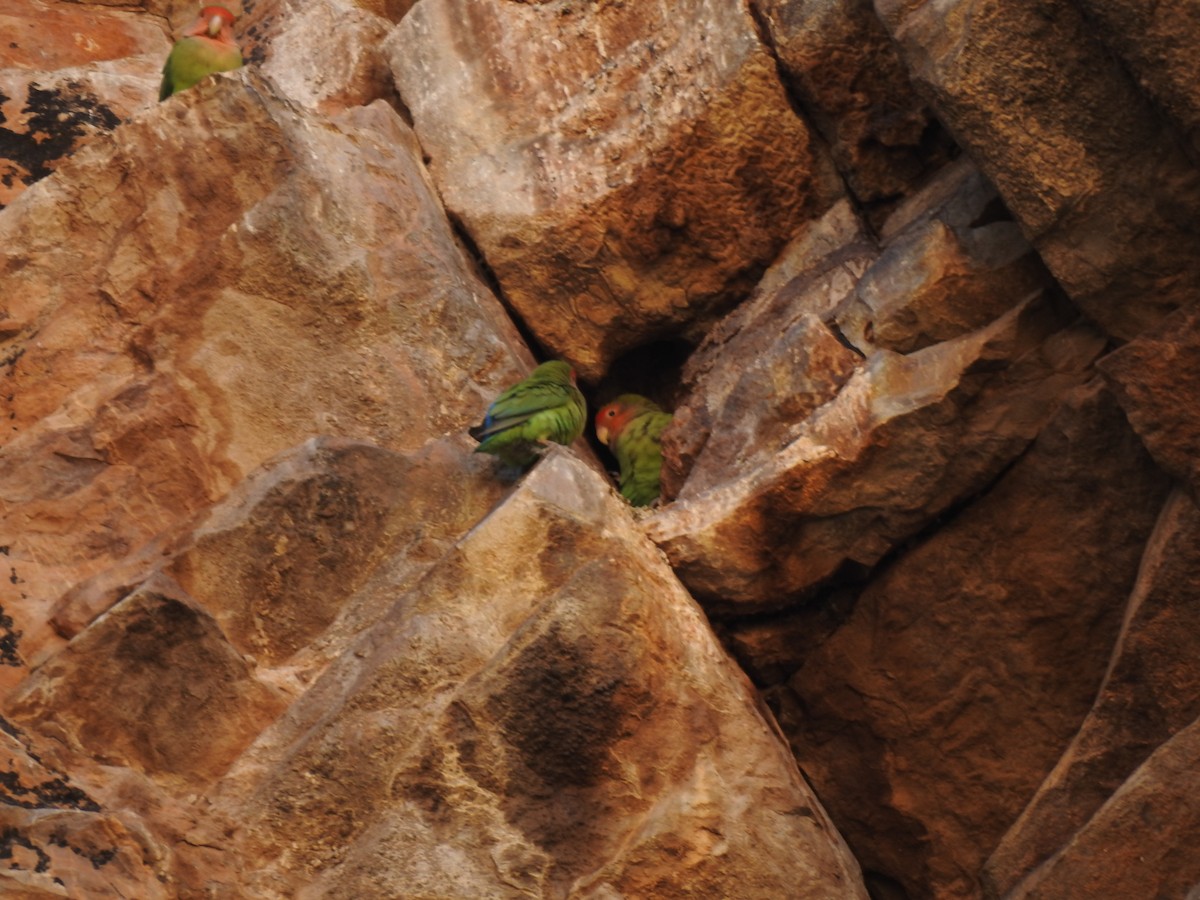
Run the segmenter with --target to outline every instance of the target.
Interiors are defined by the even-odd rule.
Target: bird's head
[[[203,32],[214,39],[225,32],[226,36],[231,36],[235,17],[231,11],[221,6],[206,6],[201,11],[198,24],[202,24]]]
[[[600,409],[595,418],[595,428],[598,440],[607,446],[621,434],[629,423],[640,414],[658,409],[657,405],[647,398],[634,394],[626,394],[620,396]]]

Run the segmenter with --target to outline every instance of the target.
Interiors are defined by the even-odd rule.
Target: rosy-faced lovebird
[[[575,384],[574,372],[566,362],[550,361],[537,366],[528,377],[506,389],[490,406],[482,423],[469,429],[469,434],[480,442],[475,451],[496,455],[507,464],[524,468],[533,462],[545,448],[546,440],[568,445],[581,435],[586,421],[587,412],[585,399]]]
[[[205,6],[198,17],[184,32],[173,48],[164,66],[159,99],[164,100],[173,94],[191,87],[205,77],[213,73],[238,69],[243,63],[240,49],[233,37],[232,28],[235,17],[229,10],[221,6]]]
[[[618,461],[620,493],[634,506],[647,506],[659,497],[662,462],[661,436],[673,417],[648,398],[635,394],[623,394],[597,412],[595,424],[598,439],[609,447]]]

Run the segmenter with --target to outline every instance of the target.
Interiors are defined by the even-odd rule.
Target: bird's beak
[[[608,445],[608,441],[609,431],[607,427],[603,426],[599,426],[596,430],[596,435],[600,442],[606,446]]]
[[[213,16],[209,19],[206,31],[210,37],[217,37],[222,29],[223,21],[220,16]]]

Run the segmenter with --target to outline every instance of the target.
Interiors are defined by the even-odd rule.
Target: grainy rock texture
[[[12,201],[29,185],[47,176],[62,160],[94,136],[112,131],[125,118],[156,101],[163,62],[171,44],[159,21],[130,11],[49,0],[26,0],[0,5],[0,122],[0,208]]]
[[[470,0],[252,0],[234,5],[246,66],[157,103],[161,62],[197,4],[0,0],[0,695],[0,895],[17,898],[655,898],[960,900],[1188,898],[1199,888],[1200,598],[1200,171],[1199,18],[1185,0],[689,0],[679,3]],[[477,453],[466,432],[500,391],[549,356],[572,362],[593,411],[618,392],[648,393],[676,414],[663,440],[663,499],[633,511],[612,488],[586,437],[518,474]]]
[[[1177,490],[1166,504],[1147,549],[1104,682],[1087,717],[1056,766],[988,862],[986,877],[996,895],[1007,893],[1017,879],[1087,828],[1091,817],[1158,745],[1170,740],[1200,716],[1200,672],[1195,665],[1195,649],[1200,638],[1200,613],[1194,600],[1200,590],[1200,511],[1189,495]],[[1174,794],[1162,800],[1187,804],[1196,787],[1196,778],[1188,773],[1170,788]],[[1122,864],[1114,860],[1104,868],[1105,879]]]
[[[1193,214],[1200,205],[1200,177],[1177,132],[1106,47],[1079,5],[1069,2],[1044,3],[1039,0],[921,0],[876,0],[876,8],[899,44],[913,74],[953,134],[989,176],[1055,276],[1084,311],[1115,336],[1128,340],[1172,310],[1194,301],[1200,282],[1194,262],[1200,243]]]
[[[798,104],[825,138],[849,188],[874,224],[882,221],[887,211],[917,187],[921,178],[945,163],[953,145],[914,90],[901,58],[868,0],[821,0],[815,3],[792,0],[754,0],[752,8],[765,24],[766,35],[778,58],[786,83]]]
[[[798,225],[829,207],[842,191],[825,146],[791,109],[775,67],[746,7],[721,0],[688,0],[678,3],[513,3],[500,0],[432,0],[417,5],[388,42],[397,85],[411,111],[447,208],[463,223],[500,282],[506,297],[542,343],[594,379],[623,351],[669,331],[695,330],[748,289]]]

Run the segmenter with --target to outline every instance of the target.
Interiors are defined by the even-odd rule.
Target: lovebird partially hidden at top
[[[662,462],[661,435],[674,417],[648,398],[635,394],[623,394],[597,412],[595,424],[598,439],[609,447],[618,462],[620,493],[634,506],[647,506],[659,498]]]
[[[490,406],[482,423],[470,429],[468,433],[480,443],[475,452],[494,454],[507,464],[523,468],[534,462],[545,448],[547,441],[568,445],[581,435],[587,418],[586,401],[576,385],[574,373],[566,362],[550,361],[537,366],[528,377],[505,390]]]
[[[232,28],[236,16],[223,6],[205,6],[198,17],[184,32],[173,48],[164,66],[159,98],[161,101],[180,91],[187,89],[212,73],[235,70],[243,65],[241,50],[233,37]]]

